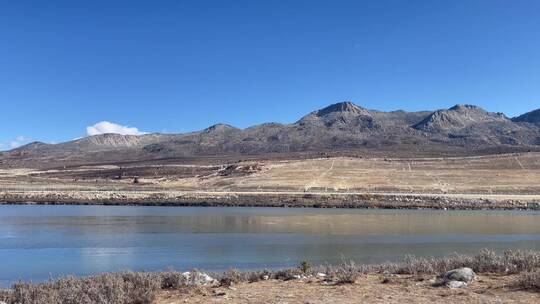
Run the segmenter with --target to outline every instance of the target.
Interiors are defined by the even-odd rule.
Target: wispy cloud
[[[17,137],[9,143],[10,148],[16,148],[20,146],[29,142],[29,141],[30,140],[23,136],[19,136]]]
[[[90,136],[108,133],[113,133],[125,135],[140,135],[145,134],[145,132],[139,131],[138,128],[126,126],[106,121],[102,121],[90,126],[86,127],[86,132],[88,136]]]
[[[18,136],[14,138],[14,139],[3,142],[0,142],[0,150],[13,149],[21,146],[30,142],[31,140],[28,138],[24,136]]]

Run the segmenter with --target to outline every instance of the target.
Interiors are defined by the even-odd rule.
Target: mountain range
[[[242,156],[291,154],[300,153],[330,153],[342,151],[355,151],[359,153],[367,151],[386,151],[411,156],[429,151],[433,155],[486,151],[494,153],[507,151],[540,150],[540,109],[510,119],[501,113],[493,113],[473,105],[458,105],[444,110],[412,112],[400,111],[385,112],[366,109],[351,102],[340,102],[310,113],[292,124],[267,123],[243,129],[224,124],[217,124],[200,131],[182,134],[161,134],[157,133],[141,135],[100,134],[58,144],[35,142],[0,154],[1,163],[33,162],[47,163],[97,162],[233,155]]]

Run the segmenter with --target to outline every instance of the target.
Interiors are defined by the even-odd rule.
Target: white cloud
[[[18,147],[28,142],[29,140],[23,136],[18,136],[13,140],[9,142],[9,147],[13,149]]]
[[[86,132],[88,136],[90,136],[108,133],[113,133],[125,135],[141,135],[146,133],[141,131],[134,127],[125,126],[110,122],[106,121],[102,121],[90,126],[86,127]]]
[[[12,149],[17,148],[21,146],[30,142],[31,141],[30,139],[25,137],[26,136],[17,136],[17,137],[11,140],[0,142],[0,150],[8,149]]]

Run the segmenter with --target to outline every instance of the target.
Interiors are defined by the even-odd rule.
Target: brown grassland
[[[435,204],[431,207],[462,209],[489,208],[518,209],[532,207],[537,208],[540,200],[540,153],[529,153],[446,158],[364,158],[342,157],[285,160],[281,159],[255,159],[225,163],[195,164],[178,161],[90,165],[43,169],[21,168],[0,168],[0,201],[15,203],[34,201],[40,203],[78,203],[141,204],[244,205],[342,207],[393,207],[405,208],[430,207],[431,201],[449,200],[456,204]],[[420,202],[425,200],[425,204],[411,204],[410,200]],[[460,201],[469,202],[460,207]]]

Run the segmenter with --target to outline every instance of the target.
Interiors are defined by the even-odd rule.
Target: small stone
[[[321,278],[325,278],[327,275],[324,273],[318,273],[317,272],[316,277]]]
[[[261,278],[264,280],[269,280],[269,276],[267,275],[265,275]]]

